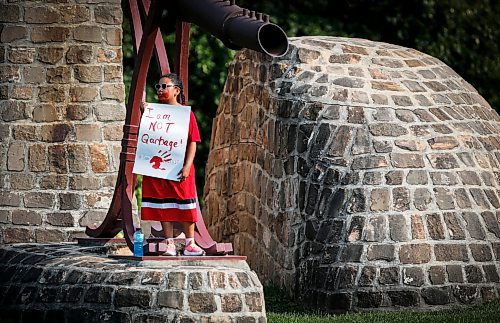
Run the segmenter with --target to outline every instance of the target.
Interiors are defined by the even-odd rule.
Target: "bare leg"
[[[196,223],[190,222],[183,222],[184,228],[184,232],[186,236],[186,238],[194,238],[195,224]]]
[[[173,226],[172,222],[161,222],[162,227],[164,234],[165,239],[169,238],[173,238]]]

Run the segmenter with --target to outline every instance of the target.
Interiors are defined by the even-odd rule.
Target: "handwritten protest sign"
[[[178,174],[181,170],[183,166],[186,149],[191,107],[187,106],[180,106],[164,104],[148,103],[143,114],[141,121],[138,138],[138,143],[133,173],[172,180],[178,181]]]

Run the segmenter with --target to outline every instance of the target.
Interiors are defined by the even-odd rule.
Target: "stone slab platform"
[[[138,259],[132,256],[108,255],[107,251],[112,246],[83,246],[73,243],[25,244],[5,245],[0,247],[0,305],[3,320],[11,322],[177,322],[266,322],[265,307],[262,286],[255,273],[249,269],[243,256],[202,257],[156,257],[148,256]]]

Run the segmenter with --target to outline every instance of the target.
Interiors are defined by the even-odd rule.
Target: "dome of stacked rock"
[[[205,200],[207,208],[207,225],[217,240],[233,240],[237,254],[247,255],[249,264],[259,275],[264,284],[279,285],[310,306],[329,311],[408,307],[431,308],[478,303],[499,297],[500,220],[500,117],[477,92],[474,88],[441,61],[416,50],[368,40],[330,37],[292,38],[290,52],[278,60],[248,50],[240,51],[230,66],[229,74],[213,126],[211,149],[206,171]]]

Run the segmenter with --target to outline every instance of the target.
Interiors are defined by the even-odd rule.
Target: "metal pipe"
[[[248,48],[257,51],[262,52],[274,57],[279,57],[285,55],[288,49],[288,40],[284,31],[278,26],[267,21],[256,20],[255,11],[250,11],[250,17],[246,16],[247,10],[236,5],[227,5],[227,2],[222,2],[218,0],[177,0],[173,1],[176,11],[185,21],[193,23],[199,26],[203,29],[224,42],[227,47],[234,49]]]

